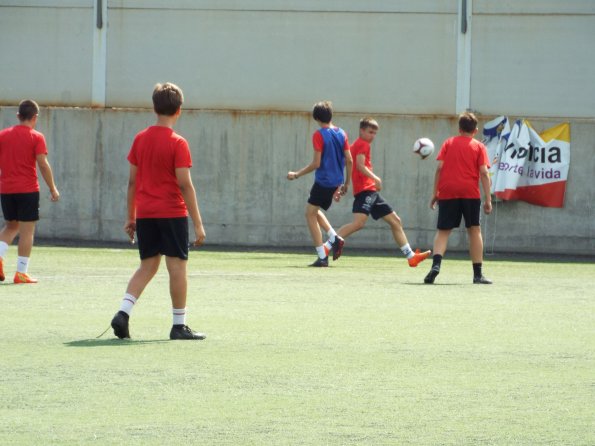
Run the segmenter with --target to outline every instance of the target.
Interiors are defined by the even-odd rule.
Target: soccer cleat
[[[335,238],[335,242],[332,243],[332,246],[333,260],[337,260],[341,255],[344,244],[344,239],[336,234]]]
[[[28,274],[24,273],[16,272],[13,281],[16,284],[24,284],[28,283],[29,284],[38,282],[38,280],[29,276]]]
[[[4,281],[5,279],[5,277],[3,269],[3,261],[1,257],[0,258],[0,281]]]
[[[428,273],[424,279],[424,283],[427,284],[433,284],[436,277],[439,273],[440,272],[439,269],[436,268],[432,268],[429,273]]]
[[[315,267],[328,267],[328,256],[323,259],[317,258],[317,260],[313,263],[308,266]]]
[[[173,325],[170,334],[170,340],[203,340],[206,338],[206,334],[196,332],[191,329],[186,325],[178,325],[180,326]]]
[[[483,276],[474,277],[473,280],[473,284],[492,284],[492,281],[482,275]]]
[[[408,261],[410,267],[417,267],[419,263],[420,263],[431,255],[431,251],[430,250],[422,252],[421,253],[419,249],[416,249],[416,250],[413,257],[409,258]]]
[[[129,329],[129,315],[122,311],[118,311],[113,318],[111,322],[111,327],[113,328],[115,336],[121,339],[130,338]]]

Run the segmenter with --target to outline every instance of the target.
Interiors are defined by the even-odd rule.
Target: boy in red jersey
[[[147,128],[136,135],[128,157],[130,168],[127,199],[128,219],[124,229],[133,242],[136,231],[141,262],[139,267],[130,280],[120,308],[112,320],[111,325],[117,338],[130,338],[128,323],[134,305],[146,286],[158,271],[162,255],[166,256],[166,265],[169,273],[173,320],[170,339],[205,339],[205,335],[191,330],[186,324],[187,279],[186,271],[189,245],[188,214],[192,219],[196,236],[195,246],[199,246],[204,242],[205,234],[190,172],[192,162],[188,142],[172,130],[181,113],[183,94],[180,88],[170,83],[155,85],[152,98],[157,119],[156,124]]]
[[[341,227],[337,232],[340,237],[346,238],[364,227],[369,216],[376,220],[381,218],[390,226],[394,240],[400,248],[401,252],[407,257],[409,266],[415,267],[430,255],[431,251],[421,252],[417,250],[413,252],[406,237],[399,217],[390,206],[378,192],[382,189],[382,179],[373,173],[370,152],[372,143],[376,136],[379,126],[374,119],[368,117],[360,120],[359,138],[350,147],[351,155],[354,160],[352,177],[354,200],[352,213],[354,217],[353,221]],[[325,249],[330,249],[330,245],[326,244]]]
[[[34,100],[24,100],[19,104],[18,113],[19,124],[0,131],[0,194],[2,208],[6,224],[0,232],[0,281],[4,281],[3,261],[9,246],[17,235],[19,235],[17,269],[13,280],[15,284],[34,283],[38,281],[28,275],[29,260],[33,245],[35,226],[39,218],[40,191],[36,167],[37,165],[50,191],[52,202],[58,201],[60,196],[55,184],[51,167],[47,159],[48,152],[44,135],[35,130],[39,113],[39,106]]]
[[[349,149],[348,137],[344,130],[333,125],[332,120],[333,109],[331,101],[325,101],[314,104],[312,116],[320,127],[312,136],[314,154],[312,162],[296,172],[290,171],[287,175],[287,180],[294,180],[315,170],[315,181],[310,193],[305,212],[307,224],[318,256],[315,262],[309,265],[315,267],[328,267],[328,254],[323,245],[321,226],[329,236],[329,243],[333,251],[333,259],[336,260],[340,256],[344,241],[334,230],[321,209],[328,210],[332,203],[334,197],[339,193],[343,194],[347,191],[351,175],[352,158]]]
[[[439,163],[435,173],[434,192],[429,206],[434,210],[437,202],[439,207],[437,227],[433,250],[434,252],[432,268],[423,281],[431,285],[440,271],[442,258],[446,250],[449,236],[453,228],[459,227],[463,216],[469,239],[469,250],[473,268],[473,284],[489,284],[493,283],[482,275],[483,245],[480,222],[481,197],[479,187],[480,180],[484,194],[484,202],[483,206],[485,214],[490,214],[492,209],[489,170],[490,165],[485,145],[473,138],[477,132],[477,120],[473,113],[466,112],[459,115],[459,136],[451,137],[444,142],[437,157]]]

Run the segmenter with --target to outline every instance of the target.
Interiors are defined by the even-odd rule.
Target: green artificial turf
[[[29,271],[41,281],[34,285],[12,285],[16,250],[13,246],[5,263],[7,281],[0,285],[2,320],[0,327],[0,444],[15,445],[69,444],[138,445],[194,444],[207,445],[590,445],[595,444],[595,263],[486,260],[483,273],[494,281],[493,285],[473,285],[470,261],[445,258],[435,285],[422,285],[431,262],[410,269],[402,256],[345,255],[328,268],[307,268],[314,255],[262,252],[192,251],[189,263],[189,326],[208,335],[206,341],[168,341],[171,313],[165,264],[147,288],[131,314],[131,340],[116,340],[111,330],[96,340],[118,309],[128,280],[139,262],[133,249],[35,247]]]

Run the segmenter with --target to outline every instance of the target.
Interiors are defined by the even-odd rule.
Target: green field
[[[192,251],[189,266],[189,326],[208,335],[205,341],[168,341],[171,313],[165,265],[136,304],[131,320],[132,341],[114,339],[111,330],[97,340],[118,308],[129,277],[137,265],[137,253],[131,249],[39,247],[34,250],[30,270],[41,282],[35,285],[0,284],[2,323],[0,327],[0,445],[114,444],[163,445],[174,444],[231,445],[594,445],[595,435],[595,264],[488,259],[483,270],[495,285],[472,285],[470,261],[446,258],[436,285],[422,285],[429,263],[411,270],[402,257],[350,255],[348,251],[328,269],[306,268],[314,255],[261,252]],[[5,267],[10,282],[17,249],[12,246]]]

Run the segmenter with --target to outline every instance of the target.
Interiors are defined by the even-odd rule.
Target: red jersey
[[[150,126],[136,135],[127,159],[133,165],[137,167],[135,196],[136,218],[170,218],[183,217],[189,215],[175,174],[175,168],[190,168],[192,164],[191,155],[187,141],[170,128],[158,126]]]
[[[43,134],[25,125],[17,125],[0,131],[0,193],[6,194],[39,192],[40,191],[36,167],[37,155],[48,153],[45,139]]]
[[[369,143],[359,138],[351,145],[350,150],[353,160],[353,170],[352,174],[353,194],[356,195],[363,191],[376,191],[375,181],[362,173],[357,169],[357,156],[363,154],[365,157],[365,166],[372,171],[372,167],[370,151],[371,147]]]
[[[464,136],[455,136],[446,140],[438,153],[437,160],[443,161],[443,166],[439,176],[438,189],[438,199],[452,199],[456,198],[477,199],[481,198],[479,186],[480,167],[485,164],[489,169],[490,165],[486,147],[480,142],[470,137]]]

